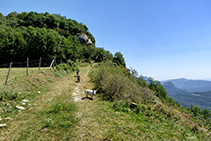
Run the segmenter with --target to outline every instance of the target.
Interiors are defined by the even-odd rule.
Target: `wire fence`
[[[41,59],[41,61],[40,63],[40,59],[34,60],[30,60],[30,57],[29,59],[28,66],[31,67],[40,67],[38,66],[42,67],[46,67],[50,66],[51,63],[53,58],[51,59]],[[18,67],[22,68],[27,67],[27,60],[23,62],[14,62],[12,63],[12,67]],[[9,68],[11,62],[8,63],[0,64],[0,68]],[[56,63],[58,64],[62,61],[59,60],[58,62],[56,59]]]
[[[39,67],[40,70],[40,67],[49,67],[50,70],[52,66],[54,68],[55,65],[58,64],[62,63],[62,60],[58,60],[58,62],[55,57],[51,59],[42,59],[40,56],[40,59],[35,60],[31,60],[30,62],[30,58],[27,58],[27,60],[23,62],[12,62],[8,63],[0,64],[0,68],[9,68],[7,76],[5,83],[6,86],[8,80],[11,68],[26,68],[26,75],[28,75],[28,68],[33,67]]]

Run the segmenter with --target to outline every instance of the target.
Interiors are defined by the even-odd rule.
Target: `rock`
[[[133,108],[137,107],[137,104],[133,102],[130,104],[130,109],[135,109]]]
[[[13,120],[9,117],[6,117],[5,120]]]
[[[22,102],[21,105],[25,105],[27,104]]]
[[[76,35],[79,40],[81,44],[87,45],[91,45],[92,43],[92,42],[89,36],[85,34],[78,33],[77,35]]]
[[[8,124],[0,124],[0,127],[4,127]]]
[[[25,99],[21,101],[24,102],[26,103],[30,101]]]
[[[25,108],[17,105],[16,108],[20,110],[25,110]]]
[[[39,91],[36,93],[40,94],[42,92]]]

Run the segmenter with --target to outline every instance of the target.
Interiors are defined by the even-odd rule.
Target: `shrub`
[[[126,75],[124,75],[123,70],[122,71],[121,67],[115,66],[111,63],[101,63],[100,65],[95,67],[89,74],[89,75],[96,86],[96,88],[98,88],[100,92],[102,92],[103,99],[112,100],[112,101],[119,100],[117,101],[122,100],[126,102],[134,102],[138,103],[144,99],[151,99],[152,97],[152,95],[149,90],[146,89],[148,88],[143,88],[138,85],[135,81]]]
[[[79,68],[78,67],[73,61],[69,60],[68,59],[67,63],[64,63],[57,65],[57,69],[60,71],[64,70],[65,71],[68,73],[75,71]]]
[[[1,91],[0,94],[0,101],[14,100],[20,99],[19,98],[20,96],[19,95],[21,94],[15,91]]]

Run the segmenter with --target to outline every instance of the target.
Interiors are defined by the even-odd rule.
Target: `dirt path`
[[[103,138],[103,134],[105,133],[99,133],[100,124],[96,119],[101,117],[97,117],[98,115],[102,115],[101,111],[99,109],[99,105],[97,96],[94,96],[92,101],[90,96],[89,94],[87,99],[86,96],[85,92],[84,94],[85,89],[93,89],[93,85],[94,84],[90,83],[90,79],[88,76],[88,72],[90,71],[88,71],[83,74],[83,80],[82,82],[77,84],[77,87],[76,87],[74,92],[73,93],[74,101],[76,102],[78,109],[78,111],[76,117],[81,120],[79,122],[73,131],[72,136],[73,134],[72,140],[100,140]],[[98,132],[94,132],[97,131],[98,129]]]

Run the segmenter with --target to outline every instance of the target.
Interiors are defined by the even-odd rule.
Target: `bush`
[[[73,61],[69,60],[68,59],[67,63],[64,63],[57,65],[57,69],[60,71],[64,70],[65,71],[68,73],[70,73],[77,70],[78,68],[78,67]]]
[[[138,85],[134,80],[124,74],[122,69],[120,68],[122,67],[115,66],[111,63],[101,63],[100,66],[95,67],[89,74],[89,75],[96,86],[96,88],[98,88],[100,92],[102,92],[103,99],[111,100],[113,101],[118,100],[116,101],[122,100],[126,102],[134,102],[138,103],[144,99],[151,99],[152,97],[152,95],[149,90],[146,89],[148,88],[143,88]]]
[[[0,94],[0,101],[14,100],[15,100],[19,99],[19,95],[21,94],[15,91],[1,91]]]

